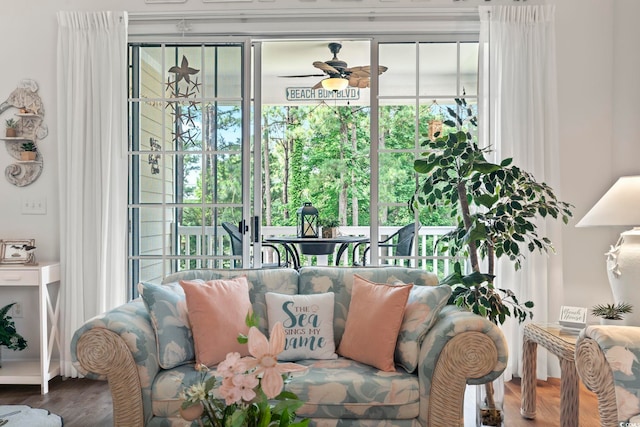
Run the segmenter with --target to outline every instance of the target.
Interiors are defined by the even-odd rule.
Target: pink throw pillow
[[[244,356],[248,355],[247,345],[238,343],[237,338],[239,334],[248,334],[248,328],[245,323],[245,318],[251,307],[249,296],[249,287],[246,277],[242,276],[231,280],[191,281],[180,280],[180,284],[185,292],[189,319],[192,329],[196,358],[196,362],[210,367],[219,363],[224,360],[228,352],[237,352]]]
[[[394,352],[406,305],[413,284],[397,286],[386,284],[379,284],[371,282],[355,274],[344,333],[338,349],[338,354],[368,365],[373,366],[383,371],[395,372]]]

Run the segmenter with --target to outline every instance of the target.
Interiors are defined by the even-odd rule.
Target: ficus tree
[[[444,122],[450,132],[435,133],[433,139],[426,139],[422,144],[425,150],[421,158],[414,160],[414,170],[423,176],[409,205],[415,208],[422,206],[428,209],[435,209],[443,204],[449,207],[456,224],[456,228],[438,240],[442,250],[459,259],[454,264],[454,272],[440,283],[452,286],[452,295],[449,302],[468,309],[496,324],[503,324],[507,317],[514,316],[520,323],[532,316],[533,301],[520,302],[512,290],[494,287],[496,258],[507,258],[518,271],[526,254],[535,251],[546,253],[553,250],[551,241],[538,233],[537,221],[541,218],[561,219],[566,224],[571,214],[571,205],[558,200],[548,184],[537,182],[533,175],[514,165],[510,157],[497,164],[487,160],[488,149],[479,147],[468,128],[477,126],[477,120],[464,98],[456,100],[457,110],[447,107],[450,118]],[[483,425],[500,425],[502,417],[493,397],[493,383],[486,383],[486,409],[481,410]],[[470,272],[462,266],[469,260]]]
[[[467,308],[497,324],[512,316],[521,322],[531,315],[532,301],[521,303],[510,289],[499,289],[494,286],[496,258],[509,259],[517,271],[527,253],[537,251],[544,253],[553,251],[552,241],[538,233],[537,221],[541,218],[561,219],[566,225],[571,214],[572,205],[558,200],[552,189],[546,183],[537,181],[532,174],[514,165],[510,157],[497,164],[487,160],[489,149],[478,146],[472,133],[464,128],[477,126],[476,116],[463,98],[456,99],[457,109],[447,108],[450,118],[444,122],[450,131],[435,134],[433,140],[427,139],[422,144],[425,149],[422,157],[414,161],[414,170],[423,176],[412,199],[412,206],[434,209],[443,204],[449,206],[457,224],[456,228],[438,241],[442,249],[462,260],[455,263],[453,273],[441,282],[453,286],[451,302]],[[470,266],[470,273],[462,265],[467,259]]]

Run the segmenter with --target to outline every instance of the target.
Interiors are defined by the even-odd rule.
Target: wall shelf
[[[28,141],[32,140],[30,138],[20,137],[2,137],[4,138],[0,138],[0,140],[3,140],[7,142],[15,141],[19,142]]]
[[[18,138],[4,138],[7,151],[13,159],[13,163],[9,164],[5,169],[5,177],[9,182],[18,187],[27,186],[36,180],[41,174],[44,166],[42,157],[39,150],[36,154],[36,160],[30,161],[21,160],[22,144],[27,140],[32,140],[29,138]]]
[[[44,162],[38,146],[39,141],[48,135],[48,129],[44,122],[44,111],[40,97],[37,93],[38,87],[34,80],[24,79],[19,86],[10,96],[8,101],[0,105],[0,113],[12,107],[19,110],[14,114],[17,118],[17,137],[0,137],[6,144],[6,149],[12,161],[5,169],[5,178],[13,185],[19,187],[27,186],[37,180],[42,173]],[[21,154],[24,150],[21,145],[28,142],[34,143],[36,150],[36,160],[23,161]]]

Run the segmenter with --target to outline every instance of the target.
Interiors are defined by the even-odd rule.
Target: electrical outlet
[[[23,308],[21,303],[20,302],[16,302],[11,308],[11,316],[14,318],[23,318]]]

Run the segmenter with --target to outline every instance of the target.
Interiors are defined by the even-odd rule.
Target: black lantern
[[[305,202],[303,206],[297,210],[297,236],[299,237],[318,238],[318,210],[309,202]]]

